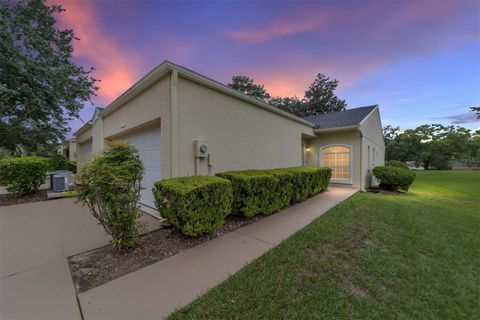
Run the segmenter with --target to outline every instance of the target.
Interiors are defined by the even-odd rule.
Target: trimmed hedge
[[[326,189],[330,180],[331,174],[331,168],[305,167],[293,167],[268,170],[252,170],[234,171],[218,173],[217,176],[228,179],[232,182],[234,200],[232,206],[233,212],[249,217],[261,214],[270,214],[288,206],[290,203],[302,201],[309,197]]]
[[[4,186],[10,192],[23,195],[37,192],[41,184],[45,182],[47,172],[49,171],[49,160],[43,157],[31,156],[32,157],[6,158],[0,160],[0,185]]]
[[[395,191],[400,190],[408,191],[411,185],[416,177],[415,173],[410,170],[408,170],[392,166],[379,166],[372,169],[373,173],[376,179],[380,181],[379,187],[383,189]]]
[[[386,166],[397,167],[397,168],[401,168],[409,170],[410,168],[405,163],[395,160],[391,160],[386,163]]]
[[[185,177],[161,180],[156,182],[152,190],[155,198],[156,205],[162,217],[179,229],[186,235],[191,236],[196,236],[212,232],[219,228],[224,222],[226,216],[231,213],[232,197],[232,186],[230,181],[219,177],[205,176],[193,176],[189,177]]]
[[[233,197],[232,209],[234,213],[240,213],[247,217],[252,217],[258,214],[268,214],[280,209],[283,201],[278,187],[279,183],[279,179],[275,176],[262,170],[245,170],[243,171],[236,171],[226,172],[215,174],[219,177],[227,179],[231,181],[233,190]]]

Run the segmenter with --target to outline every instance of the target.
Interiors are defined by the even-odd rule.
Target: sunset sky
[[[380,104],[383,124],[399,125],[404,129],[427,123],[457,124],[473,129],[480,129],[480,124],[467,107],[480,104],[480,6],[478,2],[445,1],[321,2],[216,2],[104,1],[98,2],[78,1],[48,2],[61,4],[67,11],[58,15],[59,27],[73,28],[80,40],[75,43],[75,61],[86,67],[94,66],[96,70],[94,76],[102,80],[98,94],[94,100],[95,106],[106,106],[149,71],[166,59],[170,60],[226,84],[234,74],[248,75],[261,84],[274,96],[297,96],[302,98],[305,90],[319,71],[339,80],[338,96],[346,101],[349,107]],[[94,107],[87,104],[80,114],[85,122],[90,119]],[[77,120],[71,122],[74,131],[83,124]]]

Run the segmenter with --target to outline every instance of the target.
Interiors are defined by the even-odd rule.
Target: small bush
[[[76,162],[70,161],[63,155],[61,154],[54,154],[50,159],[50,169],[51,171],[62,170],[66,170],[70,171],[75,172],[77,167]]]
[[[133,147],[121,142],[108,141],[108,149],[99,154],[92,157],[84,166],[82,170],[76,177],[78,182],[77,189],[78,201],[87,205],[93,215],[104,228],[107,233],[112,236],[114,245],[120,249],[130,248],[136,246],[138,236],[144,227],[139,220],[141,214],[138,203],[140,195],[143,172],[143,164],[138,158],[136,151]]]
[[[0,159],[8,158],[12,157],[12,153],[11,151],[4,148],[0,147]]]
[[[408,191],[416,176],[415,173],[410,170],[408,170],[392,166],[378,166],[373,169],[373,173],[376,179],[380,181],[379,187],[383,189],[395,191],[400,190]]]
[[[386,163],[386,166],[396,167],[406,169],[411,169],[405,163],[395,160],[391,160]]]
[[[42,157],[32,156],[31,157],[11,158],[5,158],[0,161],[0,185],[4,186],[10,192],[22,195],[31,194],[37,192],[41,184],[45,182],[46,177],[49,167],[48,159]]]
[[[217,177],[205,176],[193,176],[191,177],[186,177],[167,179],[156,182],[152,190],[155,197],[156,205],[162,217],[179,229],[186,235],[191,236],[196,236],[212,232],[218,229],[224,222],[227,215],[231,213],[232,197],[232,190],[231,181]]]
[[[247,217],[252,217],[259,214],[268,214],[280,209],[282,200],[278,198],[278,178],[271,174],[266,173],[262,170],[246,170],[242,171],[235,171],[219,173],[216,176],[230,180],[232,184],[233,193],[233,197],[232,209],[234,213],[242,214]]]
[[[261,214],[269,214],[285,207],[294,202],[302,201],[309,197],[326,189],[330,180],[331,174],[331,169],[327,168],[307,167],[293,167],[268,170],[249,170],[225,172],[216,175],[228,179],[232,182],[233,192],[234,198],[232,208],[234,213],[238,213],[249,217]]]
[[[293,186],[292,202],[299,202],[304,200],[311,196],[312,196],[327,189],[328,185],[330,181],[332,172],[331,168],[321,167],[296,167],[292,168],[287,169],[294,175]]]

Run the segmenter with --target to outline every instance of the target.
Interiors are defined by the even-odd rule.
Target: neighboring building
[[[67,157],[70,161],[77,161],[77,147],[76,140],[74,139],[67,139],[62,142],[57,149],[57,153],[62,154]]]
[[[378,106],[365,107],[302,119],[238,92],[220,83],[178,65],[165,61],[149,73],[104,109],[97,109],[91,121],[76,132],[79,167],[93,154],[102,150],[106,139],[117,139],[132,143],[137,149],[145,169],[141,202],[145,212],[157,215],[151,190],[154,182],[164,178],[194,175],[205,175],[230,170],[274,168],[307,165],[317,166],[323,165],[332,167],[334,171],[332,182],[351,185],[355,187],[364,188],[372,184],[371,167],[384,164],[384,151],[383,136]]]

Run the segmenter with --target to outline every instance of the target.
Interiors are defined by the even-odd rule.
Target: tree
[[[473,106],[469,108],[471,109],[471,111],[476,113],[477,119],[480,119],[480,106]]]
[[[226,84],[230,87],[240,92],[250,96],[261,101],[265,101],[270,98],[269,94],[266,90],[263,85],[255,84],[254,80],[247,76],[238,75],[232,77],[231,83]]]
[[[422,125],[414,129],[406,130],[402,133],[398,134],[386,144],[386,156],[387,160],[398,160],[404,162],[408,160],[415,161],[419,164],[423,163],[425,170],[433,166],[439,169],[447,169],[452,161],[459,160],[476,165],[480,160],[480,140],[477,132],[472,134],[471,130],[465,128],[452,126],[445,126],[438,124],[431,125]]]
[[[383,128],[383,134],[386,146],[397,137],[400,133],[400,127],[393,127],[390,125],[388,125]]]
[[[345,110],[346,102],[340,99],[335,95],[335,91],[338,85],[338,80],[335,79],[331,80],[325,74],[319,73],[314,80],[305,93],[303,107],[300,113],[304,116],[308,116],[332,112]]]
[[[272,98],[269,102],[271,105],[283,111],[285,111],[293,114],[299,116],[301,116],[301,111],[303,107],[303,102],[298,97],[294,96],[295,97],[286,97],[284,98],[280,97]]]
[[[98,88],[95,86],[96,80],[91,75],[93,68],[87,70],[74,64],[72,60],[73,47],[72,42],[79,39],[75,37],[73,30],[61,30],[56,27],[54,15],[64,11],[59,5],[48,6],[41,0],[27,0],[14,1],[0,0],[0,133],[2,137],[0,146],[13,151],[19,144],[32,153],[40,149],[48,149],[43,146],[59,143],[67,131],[67,121],[71,118],[76,117],[84,102],[88,101]]]

